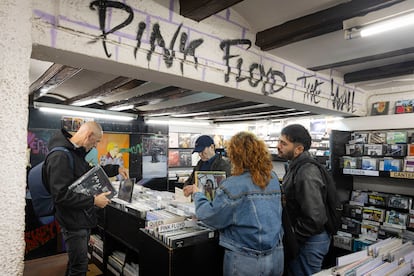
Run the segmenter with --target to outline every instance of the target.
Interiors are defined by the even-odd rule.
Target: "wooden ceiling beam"
[[[180,15],[185,16],[183,17],[189,18],[198,22],[206,18],[240,2],[243,0],[197,0],[199,1],[191,0],[180,0]]]
[[[318,36],[343,29],[343,21],[358,16],[362,16],[368,13],[388,7],[398,3],[403,2],[403,0],[354,0],[352,1],[343,3],[327,9],[323,10],[295,19],[291,20],[280,25],[275,26],[259,32],[256,35],[256,41],[255,43],[261,50],[266,51],[281,47],[292,43]]]
[[[200,92],[196,91],[192,91],[187,89],[179,88],[174,86],[170,86],[159,90],[147,93],[143,95],[136,96],[125,100],[122,100],[108,104],[104,105],[104,109],[108,109],[122,106],[131,105],[137,105],[135,106],[145,105],[153,103],[158,103],[166,101],[180,98],[192,95]]]
[[[357,58],[334,63],[321,65],[309,68],[308,69],[313,71],[317,71],[334,68],[353,65],[368,62],[386,59],[389,58],[407,55],[412,54],[414,53],[414,47],[409,47],[411,48],[406,48],[388,52],[374,55]]]
[[[248,121],[265,120],[275,120],[294,117],[315,115],[314,113],[307,111],[303,111],[295,110],[293,111],[280,114],[262,115],[249,114],[250,116],[236,118],[232,117],[226,118],[213,119],[214,123],[223,123]]]
[[[139,114],[145,116],[164,114],[171,114],[169,115],[178,114],[182,114],[197,112],[209,111],[216,110],[220,110],[225,108],[229,108],[231,106],[240,105],[243,101],[232,98],[222,96],[218,98],[197,103],[188,104],[186,105],[149,111],[143,111]]]
[[[72,67],[64,65],[58,64],[54,64],[48,68],[37,80],[30,85],[29,91],[29,95],[35,100],[46,95],[48,93],[63,83],[71,78],[82,70],[82,69]]]
[[[95,88],[90,91],[71,98],[67,100],[63,103],[69,105],[77,103],[84,101],[95,99],[102,99],[109,96],[126,90],[132,89],[134,84],[136,87],[146,82],[142,81],[138,81],[130,78],[124,77],[118,77],[106,83],[96,88]],[[133,82],[132,84],[129,82]]]
[[[412,74],[414,74],[414,60],[400,63],[393,64],[372,68],[358,71],[345,74],[344,79],[345,83],[352,83],[366,81],[395,77]]]

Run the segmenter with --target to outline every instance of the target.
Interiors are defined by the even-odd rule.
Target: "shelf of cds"
[[[410,196],[369,191],[355,190],[351,192],[351,197],[348,203],[344,204],[342,216],[342,223],[337,235],[334,238],[334,246],[351,251],[357,251],[379,240],[383,240],[392,237],[396,237],[408,241],[412,241],[414,237],[414,215],[413,198]]]
[[[372,245],[388,239],[399,239],[406,243],[411,244],[414,239],[414,214],[413,197],[414,193],[410,189],[414,176],[414,170],[410,160],[414,157],[413,130],[371,130],[369,131],[332,131],[332,170],[338,188],[346,197],[342,198],[343,206],[342,221],[340,229],[333,239],[334,247],[349,252],[357,252],[364,250]],[[338,272],[333,275],[345,275]],[[384,274],[372,274],[376,275],[386,275]]]
[[[171,192],[151,190],[135,183],[130,199],[126,198],[122,199],[115,197],[111,200],[111,204],[106,207],[103,214],[104,218],[100,218],[99,230],[101,229],[100,235],[93,235],[90,253],[92,261],[97,262],[103,269],[104,274],[117,275],[186,275],[197,268],[198,259],[213,258],[220,254],[220,248],[218,244],[218,232],[194,220],[194,204],[188,200],[178,200],[180,197]],[[220,259],[217,264],[212,265],[212,275],[219,275]]]
[[[353,132],[350,139],[345,145],[345,153],[341,161],[341,165],[344,174],[371,176],[387,176],[399,178],[410,178],[414,179],[414,145],[412,140],[413,131],[369,131],[365,132]]]

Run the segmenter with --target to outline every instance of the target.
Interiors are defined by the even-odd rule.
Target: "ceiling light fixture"
[[[185,119],[163,118],[160,117],[156,118],[151,118],[145,119],[146,124],[166,125],[170,125],[189,126],[207,126],[211,124],[210,121],[205,120]]]
[[[406,0],[388,7],[371,12],[365,15],[352,18],[343,21],[343,28],[345,32],[345,38],[350,39],[368,36],[390,31],[399,29],[410,26],[414,26],[414,0]]]
[[[379,20],[373,23],[362,26],[357,26],[349,28],[345,30],[345,38],[350,39],[369,36],[378,34],[389,31],[395,30],[406,27],[414,26],[414,12],[403,14],[397,16],[385,18],[386,19]]]
[[[108,108],[108,110],[117,111],[129,110],[134,108],[134,105],[130,104],[132,105],[124,105],[116,106]]]
[[[39,110],[43,112],[47,112],[51,113],[64,115],[68,116],[87,117],[105,119],[112,120],[125,121],[129,121],[137,119],[138,115],[134,114],[117,112],[113,111],[104,110],[80,107],[68,105],[55,104],[39,102],[34,102],[34,107]]]
[[[73,102],[72,105],[77,106],[84,106],[92,104],[97,102],[101,99],[97,98],[91,98],[93,99],[89,99],[80,101]]]

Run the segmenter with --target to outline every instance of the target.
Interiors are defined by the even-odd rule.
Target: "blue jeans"
[[[320,271],[322,266],[322,263],[326,254],[328,253],[330,245],[330,235],[325,231],[320,234],[311,237],[301,246],[299,254],[294,260],[290,262],[289,267],[289,275],[300,276],[306,276],[311,275]]]
[[[253,254],[241,252],[237,252],[226,249],[225,250],[223,266],[223,275],[226,276],[243,276],[241,275],[250,276],[254,275],[257,276],[279,276],[283,274],[284,265],[283,246],[281,242],[280,245],[277,245],[266,254]]]
[[[65,242],[66,250],[68,254],[69,259],[68,264],[66,275],[71,276],[85,276],[88,270],[88,246],[90,235],[90,229],[71,230],[67,230],[63,228],[61,230]]]

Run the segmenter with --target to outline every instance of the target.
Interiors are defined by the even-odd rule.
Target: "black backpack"
[[[28,179],[28,185],[34,211],[37,217],[41,218],[51,216],[54,214],[54,206],[53,199],[43,179],[42,171],[45,160],[41,162],[29,170]],[[73,157],[69,150],[64,147],[56,147],[51,149],[46,158],[54,151],[61,151],[65,152],[69,159],[72,171],[74,167],[74,162]]]
[[[306,158],[297,163],[294,174],[295,175],[300,167],[306,163],[311,163],[316,165],[319,169],[324,180],[327,190],[326,197],[324,200],[328,220],[325,226],[326,231],[334,236],[340,228],[341,224],[342,211],[343,207],[339,199],[336,189],[336,184],[331,174],[327,171],[326,167],[321,164],[316,160],[312,158]]]

